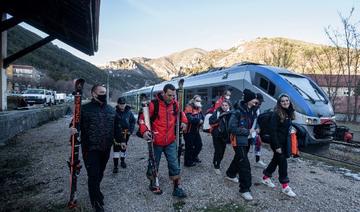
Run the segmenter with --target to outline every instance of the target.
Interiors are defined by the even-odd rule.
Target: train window
[[[271,94],[269,95],[274,96],[275,92],[275,86],[271,81],[269,84],[268,94]]]
[[[269,84],[267,80],[263,78],[260,78],[260,87],[264,89],[265,90],[269,89],[268,88],[268,84]]]
[[[275,94],[276,87],[273,83],[266,79],[262,77],[260,77],[260,88],[261,88],[266,91],[269,95],[274,96]]]

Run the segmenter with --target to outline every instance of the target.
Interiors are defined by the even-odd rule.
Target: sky
[[[228,49],[245,41],[253,40],[259,37],[282,37],[320,44],[329,44],[329,40],[326,35],[324,29],[330,25],[335,29],[341,26],[339,14],[348,15],[352,7],[355,7],[355,18],[360,21],[360,0],[226,0],[101,0],[100,11],[99,49],[94,56],[89,56],[59,41],[54,41],[53,43],[75,55],[96,65],[104,65],[109,62],[123,58],[141,57],[156,58],[191,48],[201,48],[206,50],[223,49]]]

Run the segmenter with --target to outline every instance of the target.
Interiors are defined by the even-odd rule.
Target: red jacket
[[[163,99],[162,93],[158,93],[157,98],[159,103],[159,107],[158,116],[151,125],[152,130],[154,138],[154,145],[164,146],[168,145],[174,142],[176,138],[175,131],[177,117],[178,105],[177,100],[172,100],[167,106]],[[143,115],[140,116],[139,125],[140,131],[142,135],[148,130],[145,124]],[[154,106],[153,102],[150,102],[149,107],[149,116],[152,116],[154,112]],[[181,122],[187,124],[187,119],[184,113],[182,111],[182,118]],[[174,111],[174,103],[176,106],[176,111]]]
[[[207,114],[210,113],[212,113],[216,111],[216,109],[217,109],[221,106],[222,102],[226,99],[225,98],[224,96],[221,96],[215,103],[213,107],[212,107],[207,110]]]

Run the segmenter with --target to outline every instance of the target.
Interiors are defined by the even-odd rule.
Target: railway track
[[[347,143],[349,142],[337,141],[334,140],[329,143],[336,144],[347,146],[358,148],[360,148],[360,142],[358,141],[354,141]]]
[[[355,171],[360,172],[360,164],[352,162],[345,161],[340,159],[338,159],[332,156],[323,155],[319,153],[311,152],[303,152],[305,151],[301,152],[301,157],[302,157],[313,160],[322,161],[328,163],[332,165],[344,167]]]

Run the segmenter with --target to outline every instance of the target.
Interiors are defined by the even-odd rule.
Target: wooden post
[[[7,54],[7,31],[3,31],[5,32],[0,32],[1,36],[0,47],[1,52],[0,53],[0,65],[1,69],[0,78],[0,111],[4,111],[7,110],[7,81],[6,72],[4,68],[3,67],[3,59],[6,58]],[[7,20],[6,19],[6,14],[4,13],[0,13],[1,17],[1,21]]]

